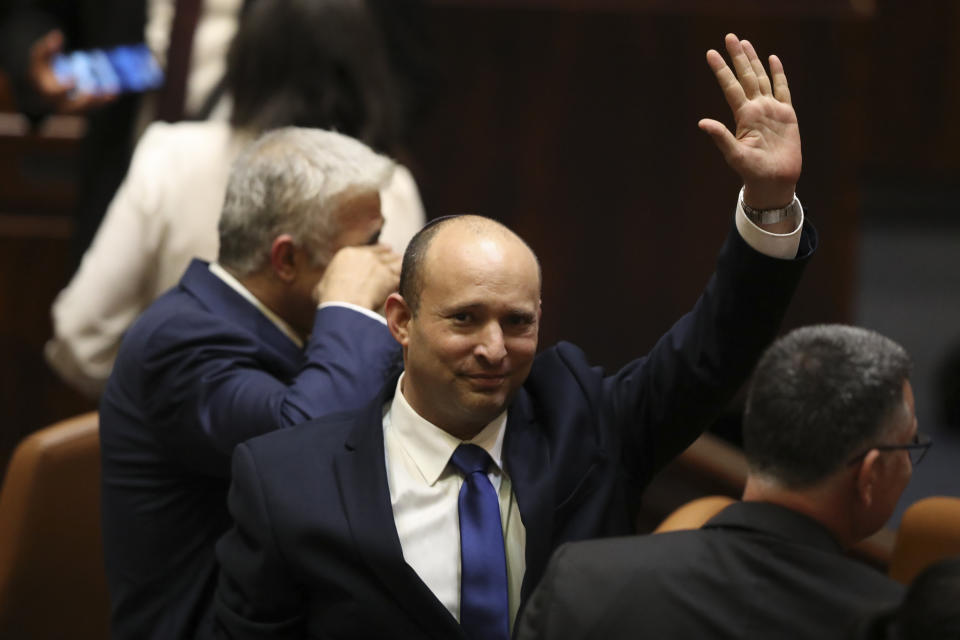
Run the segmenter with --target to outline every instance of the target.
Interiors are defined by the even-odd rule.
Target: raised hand
[[[698,127],[710,135],[728,163],[740,176],[744,184],[744,202],[755,209],[769,209],[783,207],[792,202],[802,163],[801,144],[798,125],[782,63],[774,54],[769,57],[770,78],[752,45],[733,34],[725,36],[726,48],[737,74],[728,67],[720,53],[711,49],[706,54],[708,64],[714,73],[734,116],[736,127],[735,136],[721,123],[712,119],[702,119]]]
[[[318,303],[330,301],[347,302],[372,310],[379,311],[389,294],[397,290],[402,258],[389,247],[383,244],[369,246],[351,246],[340,249],[334,256],[327,268],[314,293]]]

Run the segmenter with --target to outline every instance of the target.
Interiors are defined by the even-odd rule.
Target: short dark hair
[[[409,241],[403,255],[398,291],[403,298],[411,312],[415,315],[419,308],[420,298],[423,287],[423,262],[433,238],[445,223],[460,216],[454,215],[440,217],[430,221],[419,230]]]
[[[258,0],[247,7],[228,51],[224,84],[233,101],[231,123],[234,127],[251,129],[257,133],[284,126],[310,127],[331,130],[359,139],[378,149],[389,149],[399,142],[402,116],[398,104],[399,83],[390,64],[382,31],[364,0]]]
[[[417,314],[424,285],[424,260],[433,239],[444,225],[454,220],[461,220],[477,231],[496,229],[509,236],[515,238],[529,249],[537,265],[538,277],[542,281],[542,274],[538,258],[530,246],[519,236],[503,224],[491,218],[475,214],[456,214],[439,217],[430,221],[410,239],[403,256],[398,291],[413,314]]]
[[[884,433],[887,418],[903,398],[903,385],[910,375],[911,361],[903,347],[878,333],[862,328],[840,325],[817,325],[797,329],[774,342],[763,355],[754,372],[749,388],[744,419],[744,449],[751,472],[768,477],[789,488],[810,487],[839,469],[862,448],[876,442]]]

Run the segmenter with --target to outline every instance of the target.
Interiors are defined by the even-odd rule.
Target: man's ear
[[[880,475],[881,471],[880,466],[881,462],[880,451],[876,449],[871,449],[863,458],[857,470],[856,477],[856,489],[858,502],[864,507],[870,507],[875,499],[876,493],[879,487]]]
[[[297,262],[296,247],[290,234],[283,234],[276,237],[272,244],[270,254],[270,262],[273,273],[281,280],[285,282],[291,282],[296,278],[297,270]]]
[[[398,293],[393,293],[386,299],[384,307],[384,313],[389,330],[397,342],[406,348],[409,338],[409,323],[413,315],[411,310],[402,296]]]

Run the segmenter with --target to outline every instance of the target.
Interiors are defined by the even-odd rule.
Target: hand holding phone
[[[58,30],[52,30],[34,42],[30,49],[28,74],[36,93],[56,111],[62,113],[83,113],[109,102],[116,97],[112,94],[103,94],[97,95],[75,91],[73,81],[68,78],[59,78],[54,71],[53,61],[61,52],[64,39],[63,34]]]
[[[74,92],[95,95],[112,95],[127,92],[141,92],[160,87],[163,82],[163,73],[147,46],[143,43],[118,46],[107,50],[95,49],[55,55],[52,60],[53,72],[62,85],[72,84]]]
[[[53,30],[37,40],[31,47],[29,72],[35,90],[60,113],[83,113],[109,102],[123,92],[140,92],[160,87],[163,82],[162,70],[145,44],[125,45],[106,50],[95,49],[62,54],[63,34],[58,30]]]

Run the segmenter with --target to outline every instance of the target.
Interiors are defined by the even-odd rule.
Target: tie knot
[[[467,475],[477,472],[486,472],[487,468],[492,461],[488,453],[482,448],[477,445],[464,443],[458,446],[451,458],[451,462],[463,475]]]

